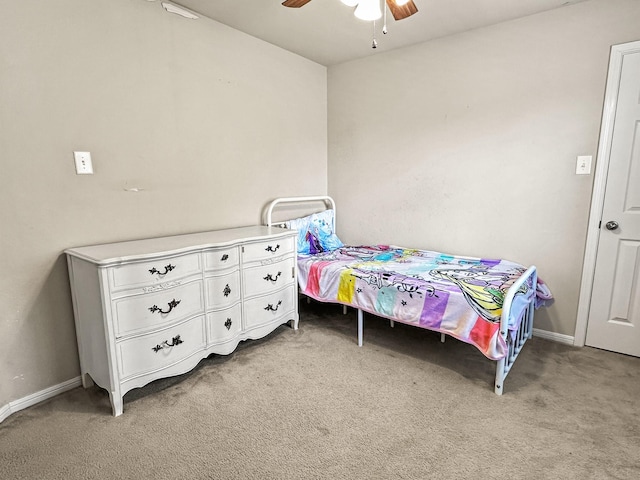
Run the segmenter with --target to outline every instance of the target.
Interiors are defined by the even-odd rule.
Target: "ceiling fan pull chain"
[[[374,19],[372,23],[373,25],[373,34],[372,47],[373,49],[377,48],[377,41],[375,36],[376,30],[376,22]]]
[[[388,33],[387,26],[387,8],[385,0],[383,0],[382,9],[383,7],[383,26],[382,31],[383,35],[386,35]]]

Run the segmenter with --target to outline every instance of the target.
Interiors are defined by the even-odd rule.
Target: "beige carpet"
[[[390,328],[386,321],[367,316],[364,347],[357,348],[355,312],[343,317],[338,306],[302,304],[300,329],[296,332],[283,325],[264,340],[246,342],[229,357],[212,356],[189,374],[156,382],[126,395],[124,416],[112,418],[107,394],[96,386],[88,390],[77,388],[40,405],[16,413],[0,424],[0,479],[470,479],[640,479],[640,359],[588,348],[578,349],[536,338],[528,343],[507,380],[503,397],[493,394],[493,365],[473,347],[450,339],[442,345],[437,334],[402,325]]]

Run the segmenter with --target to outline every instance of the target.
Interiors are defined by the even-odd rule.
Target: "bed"
[[[363,346],[364,312],[397,322],[439,332],[442,340],[448,335],[478,348],[487,358],[496,362],[494,392],[499,395],[503,394],[504,381],[525,343],[532,335],[534,310],[552,300],[551,292],[538,277],[535,266],[525,267],[509,260],[476,258],[390,245],[344,245],[335,231],[336,206],[334,200],[327,196],[277,198],[272,201],[266,211],[266,224],[298,230],[297,278],[301,293],[318,301],[342,304],[356,309],[358,321],[358,345]],[[274,210],[282,211],[289,206],[322,204],[323,209],[304,216],[274,221]]]

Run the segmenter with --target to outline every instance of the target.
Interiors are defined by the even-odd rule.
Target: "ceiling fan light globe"
[[[382,17],[382,11],[380,7],[380,2],[377,0],[361,0],[355,10],[354,15],[361,20],[370,21],[376,20]]]
[[[341,0],[342,3],[350,7],[354,7],[358,4],[360,0]]]

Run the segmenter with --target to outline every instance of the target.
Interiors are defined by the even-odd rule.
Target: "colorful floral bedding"
[[[312,254],[300,254],[298,258],[299,283],[303,293],[319,301],[345,304],[382,317],[448,334],[460,340],[474,345],[487,357],[494,360],[502,358],[507,354],[508,348],[499,331],[503,302],[508,289],[526,270],[523,266],[504,260],[494,260],[455,256],[435,252],[381,245],[373,246],[345,246]],[[540,280],[534,289],[530,282],[521,288],[512,307],[509,322],[509,331],[516,331],[527,304],[535,294],[538,305],[553,298],[544,284]]]

